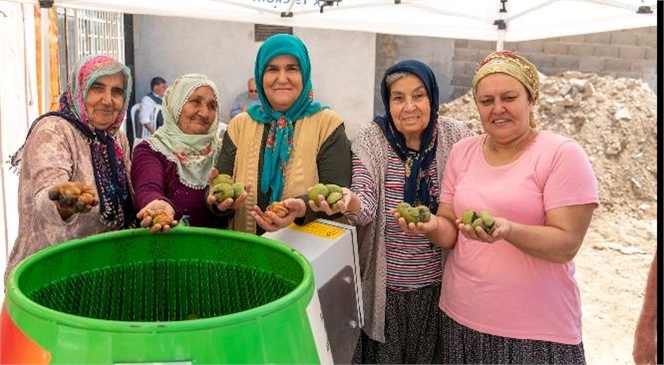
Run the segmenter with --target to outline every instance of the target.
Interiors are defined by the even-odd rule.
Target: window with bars
[[[122,13],[86,10],[63,8],[57,8],[57,15],[60,79],[60,89],[65,90],[68,78],[77,60],[91,54],[105,54],[113,57],[121,62],[125,62],[124,45],[124,26]]]

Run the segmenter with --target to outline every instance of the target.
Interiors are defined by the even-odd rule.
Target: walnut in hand
[[[60,210],[70,210],[74,213],[87,213],[95,206],[99,204],[96,194],[93,187],[80,182],[62,182],[64,183],[59,183],[50,188],[48,192],[49,199],[56,202]]]

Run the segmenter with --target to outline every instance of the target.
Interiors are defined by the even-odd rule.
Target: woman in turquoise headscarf
[[[298,38],[292,35],[280,34],[271,37],[264,42],[258,51],[254,71],[258,94],[261,104],[253,106],[230,121],[224,137],[216,168],[217,172],[232,175],[234,180],[242,182],[251,187],[246,202],[233,202],[231,198],[215,205],[217,209],[230,216],[230,227],[235,230],[259,234],[265,231],[275,231],[292,223],[303,224],[318,217],[308,206],[307,188],[319,183],[349,186],[351,173],[351,160],[350,143],[346,135],[342,118],[328,107],[314,100],[311,77],[311,66],[306,45]],[[290,210],[284,218],[268,212],[269,221],[262,216],[268,204],[280,201]],[[208,196],[208,202],[215,203],[213,196]]]

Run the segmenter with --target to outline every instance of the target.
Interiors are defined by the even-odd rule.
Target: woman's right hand
[[[231,208],[234,209],[238,209],[244,204],[248,197],[248,195],[251,191],[252,187],[251,183],[247,183],[244,187],[244,191],[237,199],[229,198],[222,201],[218,201],[212,193],[213,189],[212,181],[219,174],[217,168],[212,168],[209,178],[208,182],[209,188],[209,193],[206,199],[207,203],[216,207],[219,211],[223,212]]]
[[[76,213],[89,213],[93,207],[99,204],[99,200],[97,199],[94,187],[81,182],[71,182],[67,182],[57,183],[48,190],[49,199],[55,202],[58,212],[64,221]]]
[[[170,229],[178,224],[178,221],[174,219],[175,211],[171,205],[165,201],[157,199],[147,204],[146,206],[137,213],[137,217],[140,221],[141,227],[150,229],[150,232],[154,233],[159,232],[168,233]]]
[[[396,209],[393,209],[389,212],[392,214],[401,230],[407,233],[414,234],[426,234],[437,230],[441,219],[446,219],[432,214],[428,222],[407,223],[405,219],[400,215]]]
[[[344,214],[349,213],[353,213],[359,211],[361,206],[361,202],[358,196],[355,194],[347,187],[342,187],[342,197],[336,204],[336,209],[330,206],[323,195],[318,195],[318,204],[312,200],[308,200],[308,204],[312,211],[317,212],[321,211],[330,216],[340,212]]]

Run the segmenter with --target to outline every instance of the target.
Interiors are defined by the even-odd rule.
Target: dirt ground
[[[600,203],[584,241],[574,261],[577,269],[576,276],[582,297],[583,341],[588,364],[633,364],[631,353],[635,326],[641,308],[648,271],[657,247],[657,96],[641,81],[568,71],[559,75],[547,76],[541,75],[541,99],[537,112],[540,127],[571,137],[581,144],[588,155],[598,180]],[[465,122],[480,134],[481,124],[470,92],[451,102],[441,105],[439,112]]]
[[[644,290],[648,271],[657,247],[657,230],[656,219],[647,220],[609,213],[598,212],[595,216],[581,248],[575,259],[577,270],[576,277],[579,284],[582,298],[583,338],[587,364],[633,364],[631,353],[636,322],[640,313]]]

